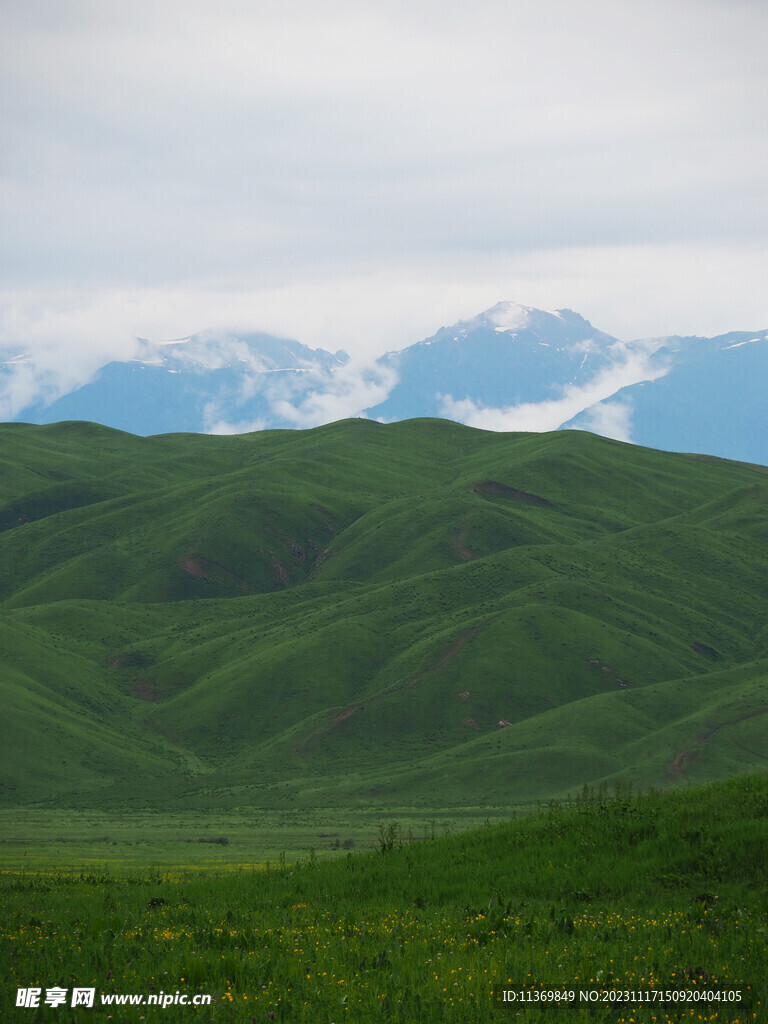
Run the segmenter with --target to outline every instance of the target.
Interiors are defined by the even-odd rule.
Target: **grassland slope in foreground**
[[[401,842],[394,821],[381,828],[377,852],[225,872],[143,869],[115,875],[96,866],[74,873],[3,872],[0,877],[3,918],[0,928],[0,957],[6,969],[0,1004],[2,1020],[46,1020],[85,1024],[98,1018],[99,1009],[15,1009],[17,988],[91,986],[105,1019],[218,1024],[247,1021],[413,1021],[419,1024],[500,1021],[634,1024],[680,1020],[732,1024],[766,1020],[768,962],[765,848],[768,843],[768,777],[745,777],[681,793],[633,795],[625,789],[585,792],[570,806],[552,805],[538,816],[419,843]],[[130,995],[210,996],[211,1004],[200,1009],[176,1004],[104,1010],[101,996]],[[557,992],[565,1006],[522,1001],[544,991]],[[505,989],[519,995],[516,1007],[499,1001]],[[598,1002],[584,1001],[579,993],[597,993]]]
[[[768,469],[710,458],[659,453],[582,433],[498,434],[431,419],[383,425],[360,419],[305,431],[273,431],[230,437],[175,435],[140,438],[86,423],[0,426],[0,650],[3,696],[4,804],[97,807],[237,808],[500,808],[568,792],[581,783],[621,779],[645,786],[694,782],[765,768],[768,760]]]

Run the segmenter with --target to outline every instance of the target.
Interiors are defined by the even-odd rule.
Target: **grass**
[[[543,1020],[551,1013],[570,1022],[714,1021],[732,1024],[766,1019],[768,958],[765,848],[768,841],[768,777],[745,777],[680,793],[635,795],[627,785],[584,790],[568,803],[553,803],[531,816],[470,831],[412,841],[398,822],[381,821],[369,852],[343,852],[324,863],[311,851],[295,864],[282,857],[267,866],[226,870],[85,867],[77,871],[5,871],[0,878],[5,912],[0,932],[0,952],[7,969],[0,1004],[4,1020],[28,1019],[32,1011],[14,1008],[17,987],[92,986],[102,994],[210,994],[211,1006],[130,1007],[115,1011],[114,1019],[181,1021],[433,1021]],[[544,988],[575,993],[567,1009],[521,1001]],[[635,992],[635,1001],[584,1003],[580,991]],[[110,1010],[67,1009],[68,1022],[109,1019]],[[654,992],[681,992],[690,1002],[652,1002]],[[61,1009],[40,1008],[33,1019],[64,1020]],[[518,994],[515,1008],[500,1002],[504,989]]]
[[[138,438],[92,424],[0,425],[0,745],[0,890],[2,894],[0,1018],[10,1020],[321,1021],[532,1021],[567,1016],[569,1022],[765,1021],[767,963],[768,714],[768,470],[713,459],[654,452],[579,433],[497,435],[433,419],[386,425],[352,420],[309,431],[272,431],[238,437],[182,435]],[[169,1006],[18,1008],[16,989],[33,987],[170,997]],[[584,1002],[581,991],[635,992],[634,1001]],[[532,994],[555,988],[575,996],[545,1011]],[[176,995],[210,994],[211,1005],[197,1010],[174,1003]],[[644,994],[668,990],[691,1001],[649,1001]]]
[[[319,861],[330,859],[341,851],[375,849],[382,814],[374,808],[284,810],[266,808],[230,813],[210,809],[175,813],[152,811],[57,810],[42,808],[0,809],[0,869],[15,871],[76,871],[95,864],[111,871],[132,870],[149,864],[169,870],[185,864],[206,868],[224,866],[259,867],[282,858],[295,862],[310,856]],[[411,836],[416,841],[483,825],[506,817],[504,810],[489,808],[454,808],[446,815],[430,818],[412,807],[389,808],[401,824],[404,836]]]
[[[347,421],[308,431],[272,431],[236,437],[181,435],[138,438],[92,424],[4,425],[0,469],[0,684],[7,713],[0,725],[4,754],[0,806],[140,811],[351,809],[412,807],[419,817],[482,805],[506,808],[567,793],[574,783],[626,780],[642,786],[682,786],[764,769],[768,760],[768,634],[764,612],[768,591],[768,470],[701,457],[655,452],[580,433],[496,434],[433,419],[391,424]]]

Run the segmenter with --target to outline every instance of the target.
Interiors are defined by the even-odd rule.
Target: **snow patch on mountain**
[[[766,340],[763,338],[755,338],[744,341],[741,341],[725,346],[726,349],[733,349],[741,347],[745,345],[752,344]]]
[[[492,323],[497,331],[512,331],[525,327],[529,322],[532,309],[512,302],[501,302],[480,315]]]

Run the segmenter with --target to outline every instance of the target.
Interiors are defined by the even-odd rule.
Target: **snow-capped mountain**
[[[673,336],[624,342],[598,330],[578,314],[565,308],[552,313],[503,301],[475,317],[441,329],[427,339],[363,365],[339,351],[335,354],[264,334],[235,335],[210,332],[167,343],[140,342],[132,360],[104,365],[93,380],[50,403],[31,403],[13,418],[42,423],[68,419],[92,420],[142,435],[166,432],[234,432],[277,427],[305,427],[360,414],[383,421],[436,415],[495,430],[585,429],[656,448],[701,453],[768,464],[768,331],[730,333],[714,338]],[[21,352],[8,352],[0,368],[0,383],[30,369]]]
[[[403,350],[386,354],[379,362],[395,371],[398,381],[384,402],[366,411],[369,416],[386,420],[401,419],[416,415],[457,417],[450,414],[464,402],[483,409],[503,409],[523,404],[549,402],[561,398],[565,387],[584,385],[623,358],[623,343],[595,329],[589,322],[569,309],[549,312],[502,301],[476,317],[439,330],[435,335]]]

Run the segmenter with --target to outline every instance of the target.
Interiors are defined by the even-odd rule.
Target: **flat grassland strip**
[[[25,872],[98,870],[113,872],[147,868],[175,869],[184,864],[195,870],[209,868],[261,868],[282,858],[292,863],[309,856],[319,862],[352,850],[369,850],[376,847],[383,813],[375,809],[322,810],[300,813],[257,808],[247,813],[204,811],[176,812],[142,811],[56,810],[48,808],[0,808],[0,869]],[[510,809],[445,809],[429,818],[413,808],[390,808],[385,819],[399,821],[404,842],[418,842],[508,818]]]
[[[114,1020],[223,1021],[513,1021],[636,1022],[691,1020],[737,1023],[766,1020],[768,965],[767,904],[768,780],[762,775],[666,795],[586,789],[571,805],[553,804],[532,817],[414,843],[405,842],[399,823],[381,824],[375,850],[345,854],[323,864],[311,855],[293,864],[284,859],[263,869],[219,871],[145,868],[116,874],[96,867],[76,872],[6,872],[0,876],[4,913],[0,934],[0,955],[6,970],[0,997],[1,1019],[83,1022],[107,1019],[112,1011],[81,1008],[24,1010],[14,1006],[19,987],[90,986],[101,994],[212,995],[211,1006],[130,1007],[115,1011]],[[499,1002],[504,990],[530,994],[544,990],[575,993],[558,1007],[519,1001],[515,1007]],[[583,1003],[580,991],[636,993],[617,1002]],[[676,1001],[653,1002],[653,992],[678,992]]]

